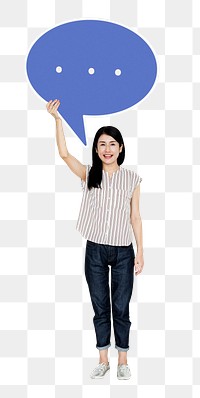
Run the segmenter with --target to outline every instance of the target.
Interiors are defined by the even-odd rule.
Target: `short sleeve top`
[[[130,203],[134,189],[143,179],[134,171],[121,167],[116,171],[115,171],[110,178],[109,173],[102,170],[102,188],[92,188],[90,191],[87,186],[89,172],[92,166],[88,165],[86,167],[86,182],[81,180],[83,195],[78,218],[76,228],[82,235],[84,238],[97,243],[119,246],[127,246],[131,244],[133,236],[133,231],[131,226],[130,211]]]

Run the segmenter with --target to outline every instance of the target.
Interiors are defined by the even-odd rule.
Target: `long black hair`
[[[120,131],[115,127],[111,126],[104,126],[99,129],[96,133],[94,138],[92,150],[92,166],[89,173],[88,182],[88,189],[90,190],[92,187],[97,188],[101,188],[102,174],[102,162],[98,155],[97,151],[96,153],[98,138],[103,134],[105,134],[111,136],[118,142],[120,147],[123,143],[122,151],[119,154],[117,161],[118,165],[121,165],[123,163],[125,156],[125,148],[123,138]]]

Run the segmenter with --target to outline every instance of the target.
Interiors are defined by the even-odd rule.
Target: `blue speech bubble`
[[[156,79],[157,69],[156,59],[149,45],[138,35],[131,30],[114,23],[98,20],[79,20],[60,25],[48,31],[39,38],[31,48],[27,58],[27,74],[31,84],[38,94],[47,101],[56,98],[60,100],[59,112],[81,141],[86,145],[86,141],[83,115],[99,115],[110,114],[121,111],[130,107],[137,103],[145,97],[151,89]]]

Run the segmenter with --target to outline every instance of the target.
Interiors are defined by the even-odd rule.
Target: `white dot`
[[[92,75],[93,74],[95,73],[95,69],[93,68],[89,68],[88,71],[88,73]]]
[[[63,72],[62,71],[62,67],[61,66],[57,66],[56,68],[56,72],[59,73]]]
[[[115,75],[118,76],[122,75],[121,74],[121,70],[120,69],[116,69],[115,71]]]

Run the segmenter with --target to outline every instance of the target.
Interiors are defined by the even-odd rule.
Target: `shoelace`
[[[97,366],[99,367],[103,367],[108,366],[104,363],[101,363]]]
[[[121,365],[119,368],[119,371],[122,372],[129,370],[129,367],[127,363],[127,365],[123,364],[125,365]]]
[[[94,373],[99,369],[104,369],[107,365],[105,363],[102,363],[98,364],[98,365],[94,370],[92,373]]]

